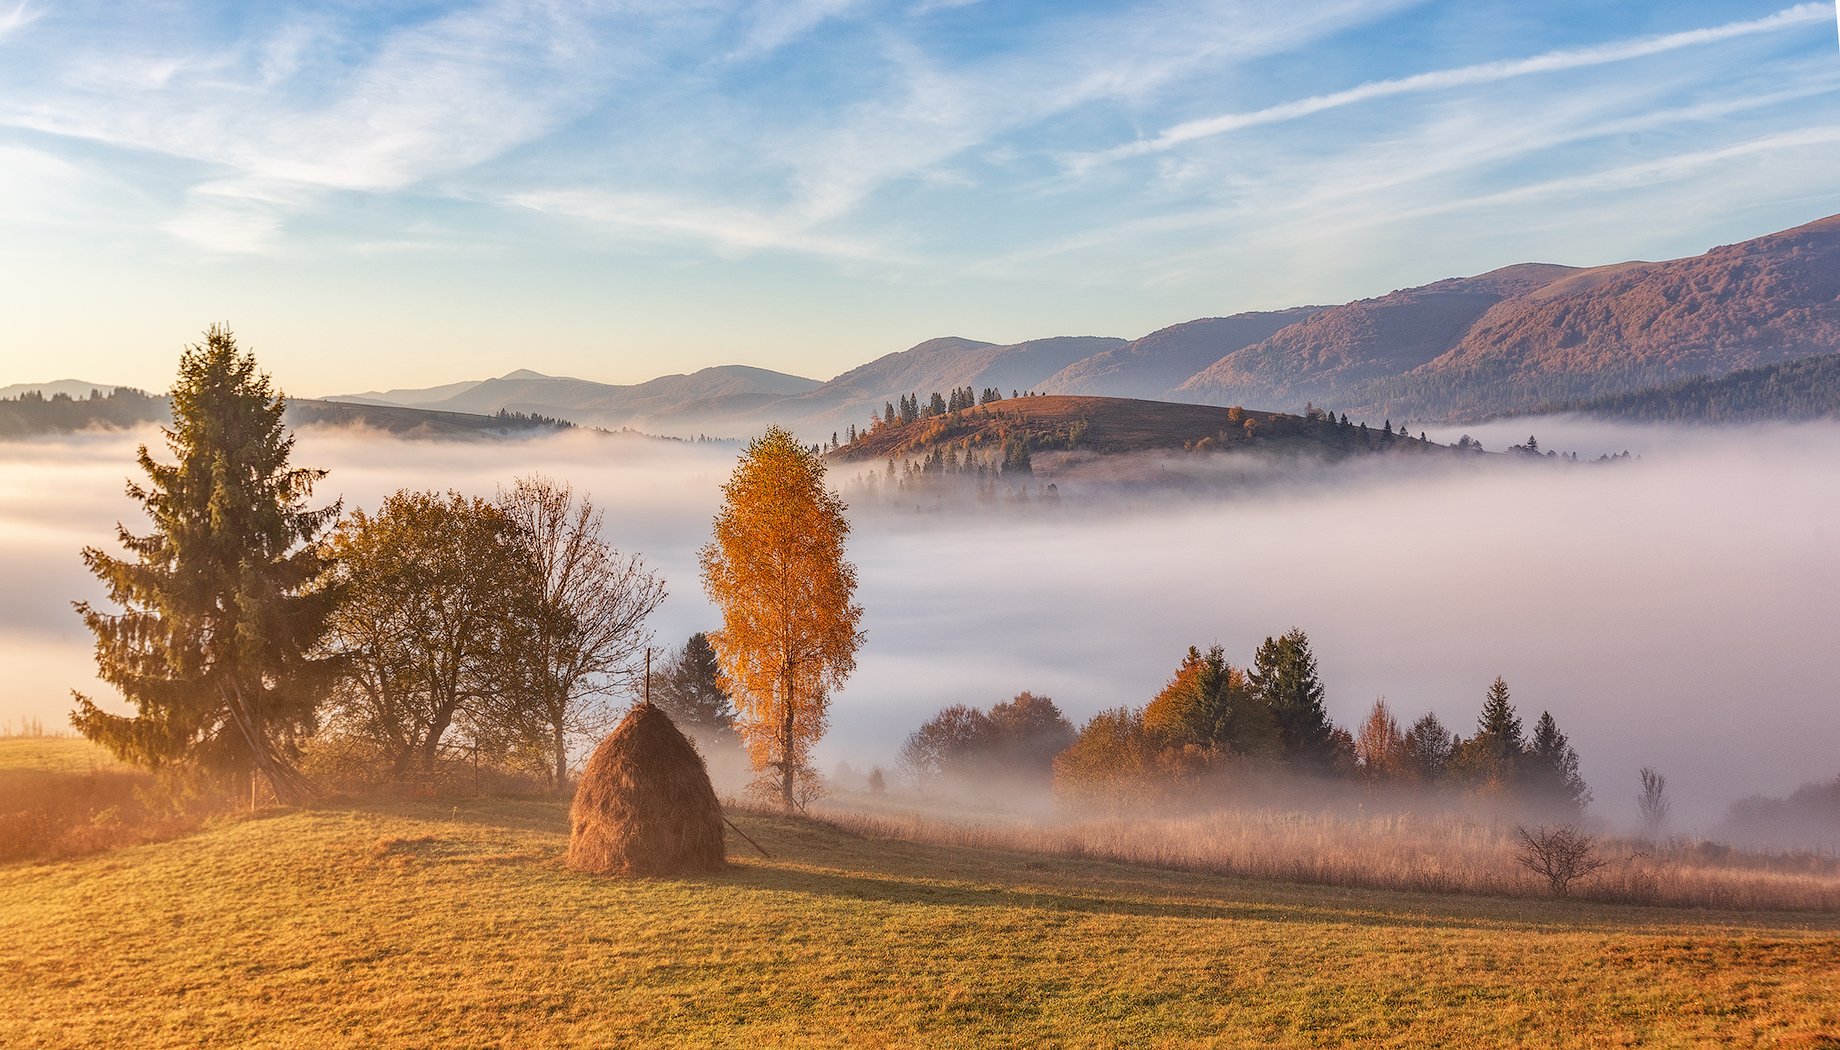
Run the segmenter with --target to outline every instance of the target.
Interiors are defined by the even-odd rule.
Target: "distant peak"
[[[528,369],[520,368],[499,378],[506,380],[516,380],[549,379],[553,377]]]

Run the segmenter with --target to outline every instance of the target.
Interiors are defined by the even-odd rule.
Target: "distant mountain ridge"
[[[824,382],[728,365],[625,387],[521,371],[491,381],[333,398],[488,413],[503,409],[552,415],[587,424],[634,426],[661,433],[740,436],[780,422],[816,442],[858,426],[902,396],[963,388],[1151,399],[1300,411],[1308,401],[1360,419],[1469,420],[1658,387],[1675,382],[1840,350],[1840,215],[1682,259],[1582,267],[1526,262],[1347,303],[1185,321],[1134,340],[1092,336],[1044,338],[1002,345],[953,335],[881,356]]]
[[[114,392],[116,385],[96,383],[73,379],[66,379],[41,383],[18,383],[0,388],[0,399],[15,399],[24,394],[37,394],[48,398],[60,395],[76,399],[89,398],[94,391],[106,396]]]

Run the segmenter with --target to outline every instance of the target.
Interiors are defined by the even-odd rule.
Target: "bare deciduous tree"
[[[1638,805],[1647,836],[1652,839],[1659,837],[1671,807],[1671,801],[1666,794],[1666,777],[1651,767],[1642,767],[1639,772],[1641,790],[1638,796]]]
[[[540,593],[535,619],[527,636],[526,681],[518,696],[507,697],[506,725],[532,747],[546,752],[556,792],[567,793],[568,747],[571,736],[597,736],[608,727],[612,695],[631,684],[638,672],[637,662],[651,638],[644,622],[666,595],[664,584],[637,556],[623,554],[604,539],[602,512],[585,496],[578,498],[570,485],[539,476],[519,477],[510,491],[500,493],[498,505],[518,530],[534,566]]]
[[[1518,863],[1546,879],[1553,895],[1557,897],[1569,896],[1571,885],[1605,867],[1608,862],[1595,857],[1595,839],[1573,824],[1551,825],[1542,825],[1532,831],[1518,824],[1515,829],[1519,842],[1515,856]]]

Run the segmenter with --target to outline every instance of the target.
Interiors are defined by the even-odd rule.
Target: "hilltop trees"
[[[777,425],[747,445],[724,493],[724,503],[715,520],[713,541],[699,552],[705,589],[722,614],[723,628],[709,636],[720,662],[722,685],[738,700],[742,727],[755,767],[787,808],[801,806],[818,790],[808,751],[824,730],[829,694],[853,671],[862,608],[854,602],[855,568],[844,559],[844,542],[849,530],[842,501],[824,486],[822,460]]]
[[[324,472],[290,466],[293,439],[281,422],[285,401],[225,327],[212,326],[201,344],[186,347],[173,391],[173,426],[162,431],[176,463],[158,463],[143,444],[137,458],[149,481],[126,486],[151,519],[152,531],[142,536],[117,527],[125,559],[88,546],[82,556],[121,611],[111,614],[82,601],[75,605],[94,637],[98,674],[138,709],[136,715],[113,715],[78,693],[72,723],[85,735],[131,761],[152,767],[175,766],[216,773],[260,775],[284,803],[305,800],[312,789],[296,768],[297,742],[315,729],[315,713],[332,676],[327,661],[312,654],[339,595],[326,581],[326,561],[315,542],[338,514],[338,504],[309,510],[305,503]]]

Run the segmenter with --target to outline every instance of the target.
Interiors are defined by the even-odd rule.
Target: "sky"
[[[1840,43],[1832,4],[1440,0],[1160,1],[1132,3],[875,0],[378,3],[0,1],[0,386],[65,378],[164,389],[183,345],[225,320],[289,394],[305,396],[486,378],[522,367],[620,384],[730,362],[823,378],[930,337],[953,334],[1002,342],[1058,334],[1134,336],[1196,317],[1350,299],[1530,259],[1581,265],[1689,255],[1840,211]]]

